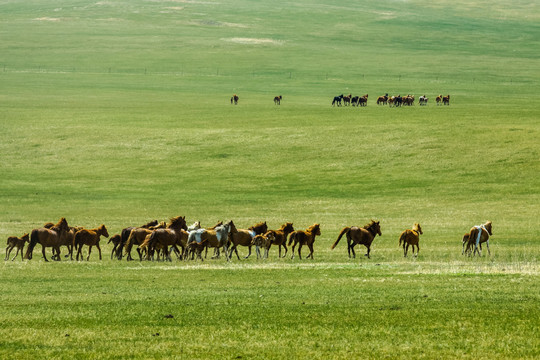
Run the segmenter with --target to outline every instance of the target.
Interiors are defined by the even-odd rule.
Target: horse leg
[[[14,247],[7,247],[6,250],[6,255],[4,261],[7,261],[9,258],[9,256],[13,248]],[[15,257],[17,256],[18,252],[18,251],[17,249],[17,253]]]
[[[307,258],[311,258],[313,261],[313,255],[314,251],[313,244],[309,244],[308,246],[310,250],[310,254],[307,257]]]
[[[492,255],[490,253],[489,244],[489,240],[486,240],[486,246],[488,251],[488,255]]]
[[[298,249],[298,253],[299,259],[303,259],[301,257],[301,249],[303,245],[304,244],[300,243]]]
[[[291,259],[294,259],[294,256],[295,252],[294,254],[296,244],[294,243],[293,242],[292,249],[292,254]]]
[[[355,251],[354,248],[356,244],[352,244],[350,247],[350,253],[351,251],[353,255],[353,259],[357,258],[356,257]]]
[[[367,248],[367,253],[364,255],[368,257],[369,260],[370,258],[370,246],[366,246]]]
[[[416,246],[417,250],[416,253],[416,257],[418,257],[419,251],[419,245],[417,242]]]
[[[89,245],[88,254],[86,260],[89,261],[90,256],[92,248],[92,245]]]
[[[245,259],[249,258],[249,257],[251,254],[251,246],[252,245],[248,246],[248,255],[243,258]]]
[[[285,258],[288,251],[288,249],[285,243],[283,244],[282,245],[285,250],[283,257],[284,258]],[[281,250],[281,247],[280,248]]]
[[[409,247],[410,245],[408,242],[406,245],[405,253],[405,257],[407,256]],[[413,254],[414,252],[414,246],[413,248]]]
[[[42,254],[45,261],[48,262],[48,259],[46,257],[45,250],[45,246],[42,245]]]
[[[99,259],[102,260],[102,254],[101,249],[99,245],[99,244],[100,243],[96,244],[97,250],[98,248],[99,255]]]

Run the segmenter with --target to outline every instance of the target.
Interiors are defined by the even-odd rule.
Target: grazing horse
[[[239,100],[239,99],[238,95],[234,94],[231,98],[231,104],[237,105]]]
[[[243,257],[246,259],[251,255],[252,239],[257,235],[266,233],[268,231],[266,222],[262,222],[245,229],[236,229],[236,227],[231,231],[230,236],[231,241],[232,245],[229,256],[232,256],[232,252],[236,253],[238,260],[240,260],[237,248],[238,245],[247,246],[249,251],[247,256]]]
[[[399,239],[399,245],[400,247],[403,241],[404,258],[407,256],[408,249],[411,244],[413,255],[415,245],[417,249],[416,255],[413,256],[418,256],[419,248],[419,235],[423,233],[420,224],[415,223],[412,230],[408,229],[402,232]]]
[[[140,251],[146,251],[146,258],[147,260],[152,258],[156,248],[163,250],[164,258],[170,260],[168,247],[172,246],[176,253],[181,255],[185,251],[189,234],[187,231],[187,227],[185,217],[178,216],[170,219],[169,225],[165,228],[157,229],[153,230],[151,234],[146,236],[144,241],[140,246]],[[182,253],[178,249],[177,244],[182,248]]]
[[[424,95],[419,97],[419,105],[421,106],[423,106],[427,105],[429,99]]]
[[[11,252],[16,246],[17,250],[16,255],[12,258],[12,262],[16,258],[20,251],[21,255],[21,260],[23,260],[23,253],[24,247],[26,242],[29,242],[29,234],[27,233],[20,237],[21,238],[10,236],[12,237],[8,237],[7,242],[5,261],[7,261],[9,258]]]
[[[480,257],[481,255],[481,243],[485,242],[488,250],[488,254],[490,255],[489,244],[489,238],[492,234],[492,221],[488,221],[482,225],[478,225],[471,228],[467,241],[467,248],[464,252],[470,253],[470,249],[474,246],[473,257],[477,251]],[[465,245],[465,235],[462,243]]]
[[[449,105],[450,99],[450,95],[446,95],[448,96],[443,96],[442,99],[443,105]]]
[[[439,105],[441,104],[443,96],[441,95],[440,95],[436,97],[436,104]]]
[[[42,245],[42,254],[45,261],[48,261],[45,254],[45,247],[53,247],[53,255],[61,253],[59,248],[63,237],[65,233],[69,231],[69,227],[67,222],[65,218],[61,218],[57,224],[50,228],[45,228],[45,227],[32,230],[30,237],[30,241],[24,258],[31,260],[33,255],[33,250],[36,244],[39,243]],[[55,260],[61,260],[58,256]]]
[[[342,100],[344,96],[342,93],[341,95],[337,96],[334,97],[332,102],[332,106],[337,105],[337,106],[341,106],[342,102]]]
[[[370,248],[373,241],[376,235],[382,236],[380,226],[380,222],[376,222],[372,219],[371,222],[362,228],[356,227],[357,226],[343,228],[340,233],[339,236],[335,242],[331,247],[331,250],[335,248],[344,234],[346,234],[348,246],[349,259],[351,256],[351,251],[354,259],[356,255],[353,247],[359,244],[366,246],[367,250],[366,256],[370,259]]]
[[[352,94],[350,94],[346,96],[343,96],[342,101],[343,99],[344,106],[348,106],[351,102]]]
[[[288,235],[294,231],[293,224],[289,222],[284,224],[277,230],[270,230],[264,235],[269,236],[270,232],[274,239],[271,243],[279,247],[279,252],[278,257],[281,258],[281,249],[282,245],[285,250],[283,257],[287,256],[286,255],[288,250],[286,244]]]
[[[275,238],[274,237],[273,232],[269,231],[268,232],[264,234],[260,234],[255,236],[252,241],[252,245],[256,245],[256,249],[257,259],[261,258],[264,259],[268,258],[268,256],[269,250]],[[265,254],[261,255],[260,248],[264,249],[264,253]]]
[[[281,99],[282,101],[282,97],[280,94],[279,96],[275,96],[274,99],[275,106],[276,105],[280,105]]]
[[[298,255],[301,260],[301,249],[303,245],[307,245],[310,250],[310,254],[305,259],[309,258],[313,259],[313,245],[316,236],[321,235],[320,226],[317,222],[304,231],[302,230],[295,231],[290,234],[289,239],[288,245],[293,244],[292,251],[292,255],[291,259],[294,259],[294,249],[297,244],[299,245],[298,250]]]
[[[388,101],[388,94],[383,95],[385,96],[379,96],[377,99],[377,105],[386,105]]]
[[[82,261],[83,260],[82,249],[84,245],[89,246],[88,253],[86,260],[88,261],[91,253],[92,247],[95,245],[99,252],[99,259],[102,260],[102,256],[101,249],[99,245],[100,237],[103,236],[107,238],[110,236],[104,224],[99,227],[94,229],[84,229],[77,231],[74,237],[73,243],[73,247],[77,249],[76,261],[79,261],[79,254]]]

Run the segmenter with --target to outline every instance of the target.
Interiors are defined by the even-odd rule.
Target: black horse
[[[333,105],[337,104],[337,106],[341,106],[342,102],[342,100],[344,96],[342,93],[341,95],[337,96],[335,96],[332,102],[332,106],[335,106]]]

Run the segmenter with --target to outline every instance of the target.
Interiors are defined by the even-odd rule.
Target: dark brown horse
[[[385,96],[379,96],[376,101],[377,105],[386,105],[388,101],[388,94],[383,95]]]
[[[168,246],[172,246],[176,253],[181,257],[181,255],[184,251],[187,244],[188,235],[187,231],[187,225],[184,217],[179,216],[171,219],[169,225],[164,229],[156,229],[148,236],[144,240],[140,247],[141,251],[147,250],[147,260],[153,257],[155,250],[159,249],[163,250],[164,255],[164,259],[171,261],[169,254]],[[180,252],[177,246],[182,247],[182,252]]]
[[[111,243],[112,241],[113,245],[113,248],[111,252],[111,261],[113,258],[113,256],[118,256],[116,255],[117,253],[118,247],[121,245],[122,239],[120,234],[117,234],[110,237],[108,242],[107,244]]]
[[[101,249],[99,245],[100,238],[101,236],[110,237],[104,224],[99,227],[94,229],[84,229],[77,231],[74,237],[73,243],[73,247],[78,249],[77,250],[76,260],[79,260],[79,255],[82,261],[83,258],[82,251],[83,246],[86,245],[89,247],[87,256],[86,260],[88,261],[91,253],[92,247],[95,245],[99,252],[99,259],[102,260],[102,256]]]
[[[23,253],[24,247],[26,242],[29,242],[29,234],[27,233],[20,237],[20,238],[12,236],[7,238],[7,243],[5,260],[6,262],[9,258],[11,252],[16,246],[17,250],[17,251],[15,255],[12,259],[12,261],[16,258],[20,251],[21,255],[21,260],[23,260]]]
[[[342,99],[345,106],[348,106],[351,102],[352,94],[350,94],[342,97],[344,98]]]
[[[295,231],[290,234],[289,239],[288,245],[293,244],[292,249],[292,255],[291,259],[294,259],[294,248],[298,243],[298,255],[301,260],[301,249],[303,245],[307,245],[310,250],[310,254],[305,259],[309,258],[313,259],[313,253],[314,251],[313,246],[316,236],[321,235],[320,229],[320,225],[317,223],[311,226],[304,231],[302,230]]]
[[[272,235],[274,239],[271,243],[278,246],[279,252],[278,257],[281,258],[281,249],[282,245],[285,250],[283,257],[287,256],[286,255],[288,250],[286,245],[287,241],[288,235],[294,231],[293,224],[289,222],[284,224],[277,230],[270,230],[264,235]]]
[[[247,256],[244,256],[246,260],[251,254],[252,240],[256,235],[263,234],[267,232],[267,226],[266,221],[253,225],[247,229],[237,229],[234,225],[231,230],[230,237],[232,244],[230,252],[229,257],[231,257],[233,252],[236,253],[238,260],[240,260],[237,248],[238,245],[247,246],[249,251]]]
[[[280,105],[281,99],[282,101],[282,97],[280,94],[279,96],[275,96],[274,99],[275,106],[276,105]]]
[[[129,237],[132,230],[138,228],[149,229],[158,225],[158,220],[153,220],[139,227],[129,227],[122,229],[121,234],[121,241],[119,245],[119,246],[114,247],[116,248],[115,256],[116,256],[118,260],[121,260],[123,256],[122,252],[127,242]]]
[[[443,105],[449,105],[450,99],[450,95],[446,95],[448,96],[443,96],[442,99]]]
[[[358,102],[358,106],[367,106],[368,96],[368,94],[366,94],[364,95],[360,97],[359,96]]]
[[[380,222],[376,222],[372,219],[371,222],[362,228],[354,226],[352,227],[346,227],[342,229],[336,241],[331,247],[333,250],[337,245],[342,237],[342,236],[346,234],[348,246],[348,253],[350,258],[352,252],[352,257],[355,258],[355,254],[354,247],[359,244],[366,246],[367,250],[366,256],[370,259],[370,248],[373,241],[376,235],[382,236],[380,226]]]
[[[440,95],[436,97],[436,104],[439,105],[441,104],[443,96],[441,95]]]
[[[404,258],[405,256],[406,258],[409,246],[412,246],[412,251],[414,256],[418,256],[419,248],[419,235],[423,233],[420,224],[415,223],[412,230],[408,229],[402,232],[399,239],[399,245],[400,247],[403,241]],[[417,249],[416,255],[414,255],[414,249],[415,245]]]
[[[239,100],[239,99],[238,95],[234,94],[231,98],[231,104],[237,105]]]
[[[53,247],[53,256],[60,253],[60,246],[63,236],[69,231],[69,227],[67,222],[65,218],[61,218],[59,222],[55,225],[50,228],[45,228],[45,227],[32,230],[28,247],[24,259],[32,259],[33,251],[36,244],[39,243],[42,245],[42,254],[45,261],[48,261],[45,254],[45,247]],[[56,260],[60,260],[59,255],[56,259]]]

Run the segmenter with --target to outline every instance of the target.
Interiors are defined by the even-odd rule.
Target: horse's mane
[[[314,229],[315,231],[315,229],[320,227],[320,224],[316,223],[312,225],[307,229],[307,232],[313,232]]]
[[[67,221],[63,216],[58,223],[50,228],[52,230],[57,232],[63,230],[63,229],[68,230],[69,230],[69,227]]]
[[[151,221],[146,224],[141,226],[141,228],[151,228],[149,227],[158,225],[158,220],[155,220]]]
[[[262,229],[266,227],[267,229],[267,225],[265,220],[264,222],[261,222],[252,226],[247,229],[250,230],[255,230],[253,231],[260,229]]]
[[[175,217],[170,219],[170,223],[168,226],[168,228],[182,227],[185,227],[186,223],[185,222],[185,217],[179,216]]]
[[[373,220],[371,220],[370,223],[366,224],[364,227],[364,229],[367,229],[365,230],[369,229],[375,225],[377,223]]]

